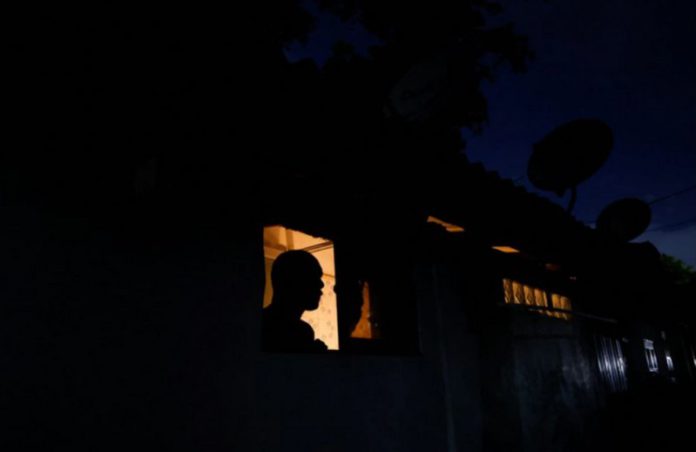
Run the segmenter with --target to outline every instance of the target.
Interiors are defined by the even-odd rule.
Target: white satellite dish
[[[389,95],[389,102],[394,113],[408,122],[414,122],[426,120],[445,107],[449,96],[447,95],[450,90],[449,58],[449,52],[441,51],[432,55],[413,66],[393,87]]]

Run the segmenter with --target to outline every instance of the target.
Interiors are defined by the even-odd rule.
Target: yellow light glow
[[[538,309],[539,313],[548,316],[566,320],[570,320],[573,316],[568,312],[562,311],[572,311],[572,304],[569,298],[564,296],[508,279],[503,279],[503,290],[504,302],[507,304],[515,304],[531,306],[537,308],[551,307],[558,310],[554,311],[543,309]],[[551,298],[551,305],[549,305],[549,294]]]
[[[519,253],[521,252],[517,249],[509,246],[493,246],[492,248],[498,251],[505,253]]]
[[[437,224],[445,228],[447,232],[454,233],[460,233],[465,231],[465,229],[458,225],[446,222],[430,215],[427,219],[427,222]]]
[[[318,261],[323,270],[322,280],[324,284],[323,292],[318,309],[311,311],[305,311],[302,316],[302,320],[310,324],[315,332],[315,337],[325,343],[329,350],[339,350],[338,339],[337,302],[334,290],[336,276],[334,261],[334,247],[332,242],[326,239],[309,235],[302,232],[286,228],[282,226],[266,226],[264,230],[264,252],[266,272],[263,306],[267,306],[271,303],[272,297],[271,271],[273,262],[281,253],[291,250],[304,250],[312,254]]]
[[[361,313],[361,317],[351,334],[351,338],[368,339],[372,339],[376,337],[370,317],[371,311],[371,305],[369,285],[366,281],[362,285],[362,295],[363,303]]]

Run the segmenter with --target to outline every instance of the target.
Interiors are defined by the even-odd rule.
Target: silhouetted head
[[[294,250],[282,254],[274,261],[271,273],[273,292],[273,303],[283,304],[287,308],[306,310],[314,310],[318,307],[324,285],[321,278],[323,273],[321,266],[315,257],[306,251]]]

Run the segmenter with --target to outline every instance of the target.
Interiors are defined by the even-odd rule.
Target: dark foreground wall
[[[607,424],[586,340],[590,336],[576,325],[530,313],[512,313],[497,305],[502,299],[500,279],[480,250],[456,249],[438,256],[424,254],[412,275],[417,296],[420,354],[405,356],[348,355],[339,353],[304,355],[260,353],[260,319],[264,268],[261,226],[238,221],[192,226],[189,221],[125,220],[105,226],[83,219],[58,219],[27,208],[2,206],[0,316],[2,400],[8,419],[2,427],[3,450],[123,450],[137,445],[159,450],[312,450],[478,451],[591,450],[597,422]]]
[[[173,223],[169,231],[160,226],[134,228],[132,224],[106,229],[84,220],[58,220],[20,209],[3,209],[2,255],[3,259],[2,314],[3,348],[3,392],[9,403],[10,419],[4,439],[21,445],[20,450],[119,450],[136,443],[164,450],[189,448],[207,443],[222,445],[237,442],[248,429],[251,384],[249,344],[251,331],[246,320],[250,300],[259,284],[248,258],[253,241],[223,241],[217,231],[194,231]]]
[[[598,413],[602,410],[603,398],[594,362],[594,355],[589,343],[590,332],[582,330],[583,324],[545,317],[535,312],[514,310],[507,306],[498,306],[491,314],[495,320],[482,337],[482,356],[481,373],[486,384],[482,386],[484,421],[484,451],[591,451],[596,443],[599,424]]]
[[[437,325],[443,318],[435,309],[431,271],[417,270],[421,356],[272,355],[259,352],[260,310],[263,285],[262,229],[253,225],[231,224],[228,229],[188,227],[183,224],[122,225],[106,229],[86,220],[62,220],[40,215],[33,210],[4,207],[2,230],[2,331],[3,403],[10,415],[3,429],[4,450],[122,450],[136,446],[162,450],[413,450],[447,450],[459,440],[463,450],[479,450],[480,417],[478,410],[475,347],[458,345],[456,362],[447,367],[442,358],[456,349],[442,344]]]
[[[513,382],[520,401],[520,414],[524,450],[532,451],[541,450],[584,451],[595,437],[597,425],[595,417],[601,405],[599,386],[594,369],[593,355],[588,346],[588,339],[579,330],[579,325],[571,324],[555,319],[549,319],[531,313],[515,320],[512,338],[513,342],[515,374]]]

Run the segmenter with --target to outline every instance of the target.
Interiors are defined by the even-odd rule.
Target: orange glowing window
[[[427,222],[437,224],[443,227],[447,232],[454,233],[460,233],[466,230],[462,227],[455,224],[446,222],[438,218],[430,215],[427,219]]]
[[[509,304],[510,303],[514,303],[515,301],[513,285],[513,282],[509,279],[503,279],[504,297],[505,302]]]
[[[517,249],[510,246],[504,246],[500,245],[502,246],[493,246],[492,248],[496,250],[504,253],[513,254],[519,253],[521,252]]]
[[[305,310],[300,319],[308,324],[313,328],[315,339],[324,343],[329,350],[339,350],[338,331],[337,306],[336,296],[334,289],[336,278],[334,259],[334,243],[321,237],[315,237],[305,233],[280,226],[264,227],[265,286],[263,301],[263,308],[270,306],[273,299],[273,288],[271,278],[271,270],[274,262],[278,256],[287,251],[296,250],[303,250],[315,257],[321,267],[322,273],[321,279],[324,285],[318,307],[313,310]]]
[[[374,316],[371,300],[369,282],[362,282],[362,298],[363,302],[361,312],[360,319],[351,333],[350,337],[356,339],[375,339],[379,338],[379,325]]]
[[[347,238],[349,241],[341,243],[337,263],[340,274],[338,281],[338,315],[339,335],[341,351],[345,353],[370,354],[408,354],[419,353],[417,302],[414,289],[412,253],[410,248],[400,240],[381,240],[376,242],[363,236]]]
[[[534,309],[540,313],[552,317],[567,320],[571,318],[570,312],[572,308],[570,299],[564,296],[554,293],[548,292],[542,289],[534,287],[506,278],[503,281],[503,286],[504,302],[507,304],[514,304],[530,306],[536,308],[545,308],[550,307],[554,310],[540,309]],[[548,303],[550,298],[551,304]]]
[[[552,294],[552,307],[556,309],[564,311],[568,311],[572,310],[571,302],[567,297],[557,294]],[[555,311],[554,314],[555,317],[564,319],[568,320],[570,318],[570,314],[563,312]]]

